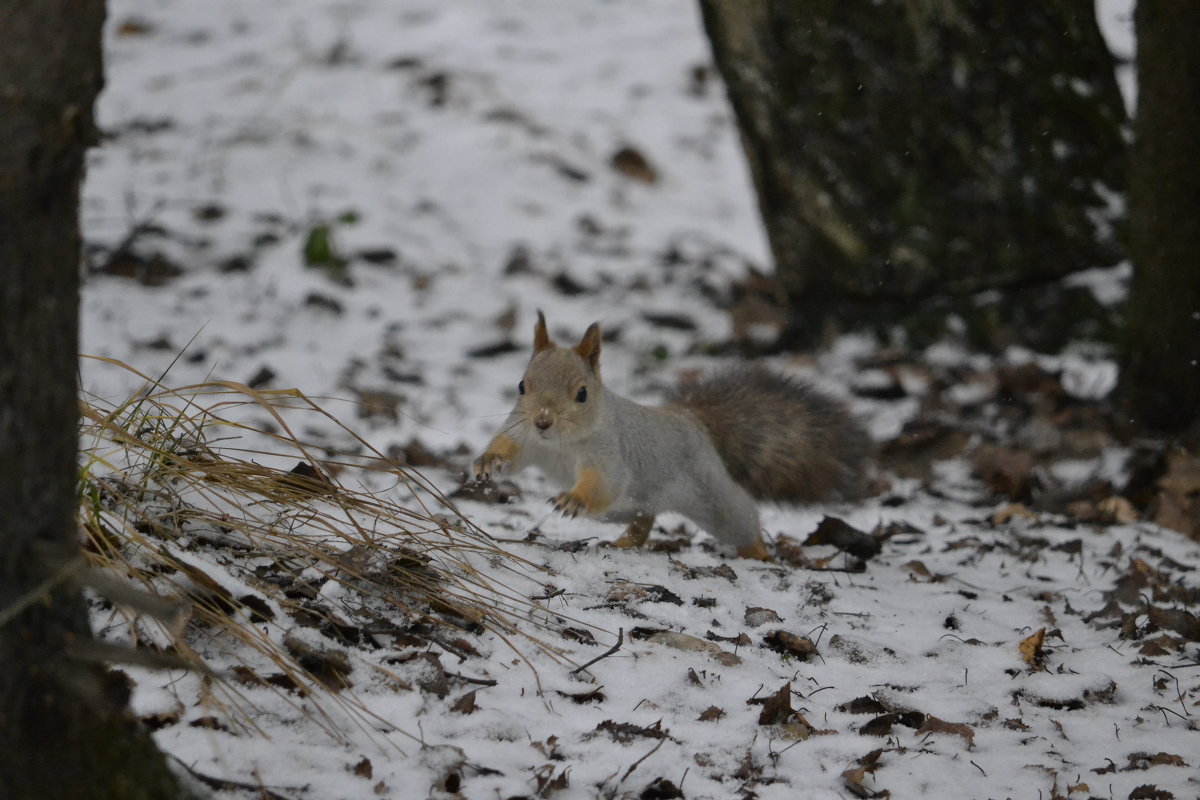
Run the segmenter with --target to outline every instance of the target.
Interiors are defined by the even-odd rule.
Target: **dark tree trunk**
[[[101,50],[104,0],[0,0],[0,483],[0,642],[0,795],[9,800],[73,798],[171,798],[180,790],[152,741],[129,717],[123,683],[116,675],[72,657],[91,638],[84,601],[67,574],[80,555],[75,518],[79,407],[76,388],[79,245],[78,205],[84,153],[94,137],[92,107],[102,83]]]
[[[1135,420],[1149,427],[1177,431],[1200,423],[1200,155],[1200,3],[1175,0],[1138,0],[1135,15],[1138,55],[1138,107],[1131,172],[1131,252],[1135,266],[1127,315],[1122,387]]]
[[[700,0],[704,22],[742,134],[779,280],[788,299],[790,332],[796,343],[808,343],[827,328],[900,324],[916,329],[953,311],[981,328],[984,344],[1003,345],[1003,337],[987,329],[993,317],[1006,319],[1004,332],[1028,335],[1071,313],[1040,298],[1046,285],[1074,270],[1115,263],[1122,256],[1115,228],[1120,209],[1110,200],[1124,191],[1126,118],[1109,53],[1098,30],[1092,0],[1008,3],[991,0],[914,0],[879,3],[824,0]]]

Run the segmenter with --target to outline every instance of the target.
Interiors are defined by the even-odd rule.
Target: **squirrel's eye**
[[[523,379],[519,381],[518,387],[518,391],[520,395],[524,395],[526,390],[525,383]]]
[[[586,387],[581,387],[578,391],[575,397],[575,401],[578,403],[582,403],[586,402],[587,398],[587,391]]]

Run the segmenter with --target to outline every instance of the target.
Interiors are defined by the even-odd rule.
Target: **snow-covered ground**
[[[383,452],[417,440],[440,456],[427,475],[447,493],[511,406],[537,307],[565,340],[595,320],[614,333],[603,352],[605,382],[619,393],[652,403],[681,372],[714,366],[701,345],[730,339],[729,315],[719,309],[748,267],[767,268],[767,249],[724,92],[713,70],[694,3],[685,0],[267,1],[112,0],[107,34],[108,82],[98,113],[106,140],[91,156],[82,212],[92,268],[83,295],[83,352],[123,360],[176,386],[212,378],[305,391]],[[374,716],[334,713],[335,736],[318,724],[308,703],[262,692],[257,734],[211,720],[221,715],[198,677],[131,669],[139,714],[177,716],[155,732],[160,745],[198,772],[299,798],[462,796],[651,797],[716,797],[914,797],[1191,797],[1200,794],[1200,673],[1187,619],[1153,614],[1163,604],[1195,609],[1197,544],[1149,524],[1093,525],[991,501],[962,459],[938,464],[930,481],[896,478],[881,496],[855,506],[764,510],[765,531],[785,549],[804,540],[827,514],[878,536],[883,549],[859,571],[827,545],[796,546],[807,566],[720,561],[701,536],[676,547],[678,518],[662,519],[651,550],[625,553],[595,546],[619,535],[615,526],[546,515],[549,487],[536,475],[520,476],[523,497],[510,506],[461,501],[462,512],[499,539],[519,540],[537,526],[539,542],[504,546],[535,565],[513,585],[543,608],[527,624],[566,656],[481,635],[469,638],[476,655],[434,648],[445,671],[495,684],[448,679],[448,692],[401,686],[383,675],[406,648],[357,652],[354,694]],[[845,398],[880,440],[895,438],[928,389],[920,375],[902,373],[903,399],[859,390],[881,375],[875,344],[851,337],[812,357],[774,361]],[[1085,350],[1040,361],[1085,401],[1112,387],[1112,365]],[[114,400],[138,388],[129,373],[89,361],[81,367],[85,391]],[[994,363],[945,346],[922,356],[928,364],[983,376]],[[305,267],[304,245],[328,236],[345,269]],[[355,446],[336,426],[307,421],[303,436],[333,449]],[[1073,475],[1122,470],[1110,452],[1058,470]],[[1120,625],[1180,633],[1154,651]],[[812,639],[816,653],[779,651],[777,630]],[[1021,641],[1045,628],[1040,670],[1022,656]],[[963,383],[960,410],[989,398],[987,385]],[[768,699],[787,684],[796,718]],[[621,648],[582,672],[571,672],[613,646]],[[277,616],[271,636],[286,636],[287,615]],[[1038,360],[1016,352],[1004,364]]]

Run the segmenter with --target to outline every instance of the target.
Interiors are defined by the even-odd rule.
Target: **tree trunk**
[[[94,140],[92,105],[102,84],[101,43],[104,0],[0,0],[0,257],[0,616],[0,794],[7,800],[62,798],[177,798],[180,789],[148,735],[137,727],[126,708],[126,689],[120,676],[72,657],[91,637],[85,605],[67,570],[81,557],[75,520],[79,407],[76,388],[79,245],[78,203],[85,148]]]
[[[1177,431],[1200,424],[1200,168],[1196,149],[1200,138],[1200,3],[1175,0],[1138,0],[1135,15],[1137,41],[1138,103],[1130,183],[1131,223],[1131,249],[1134,271],[1128,308],[1121,386],[1135,420],[1149,427]]]
[[[982,325],[983,344],[1004,345],[986,330],[993,316],[1006,318],[1008,335],[1029,334],[1070,312],[1034,307],[1043,286],[1073,271],[1117,262],[1122,254],[1116,234],[1119,209],[1112,199],[1124,191],[1126,117],[1113,72],[1113,62],[1096,24],[1092,0],[1051,0],[1041,3],[1006,3],[989,0],[910,0],[877,4],[831,0],[700,0],[704,22],[740,128],[777,272],[788,302],[793,342],[807,343],[830,326],[839,329],[866,323],[917,328],[951,312]]]

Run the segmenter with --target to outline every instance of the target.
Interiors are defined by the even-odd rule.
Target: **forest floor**
[[[767,360],[845,400],[881,445],[875,496],[861,503],[762,512],[775,563],[721,559],[707,536],[679,517],[663,517],[645,551],[607,550],[617,526],[547,514],[551,486],[531,472],[505,485],[505,499],[458,492],[466,469],[511,407],[538,307],[563,341],[601,321],[605,383],[620,394],[653,404],[678,378],[726,364],[734,338],[773,332],[766,247],[730,113],[692,2],[389,2],[112,0],[106,38],[109,80],[98,110],[104,141],[91,155],[83,209],[88,272],[83,297],[83,353],[123,362],[174,387],[219,380],[248,395],[296,387],[329,411],[287,422],[340,484],[398,504],[416,501],[402,482],[334,463],[371,449],[421,470],[437,491],[421,493],[430,517],[461,527],[460,513],[513,558],[482,548],[447,566],[486,586],[474,601],[509,610],[507,629],[478,624],[452,606],[389,608],[342,575],[302,564],[309,552],[266,552],[185,519],[152,547],[188,564],[189,581],[218,588],[247,629],[291,652],[313,680],[293,680],[241,638],[203,624],[175,631],[215,674],[129,666],[134,708],[167,752],[219,797],[347,798],[474,797],[1195,797],[1200,794],[1200,464],[1185,452],[1132,436],[1107,404],[1117,371],[1104,345],[1080,342],[1062,353],[975,354],[953,340],[917,350],[845,335],[818,352]],[[80,373],[88,398],[117,405],[144,386],[130,371],[87,358]],[[114,642],[154,636],[134,613],[94,600],[95,628]],[[1082,276],[1104,303],[1119,301],[1129,270],[1118,267]],[[411,544],[354,530],[386,560],[412,560]],[[237,418],[266,431],[285,424],[252,404]],[[210,440],[213,452],[248,449],[249,435]]]

